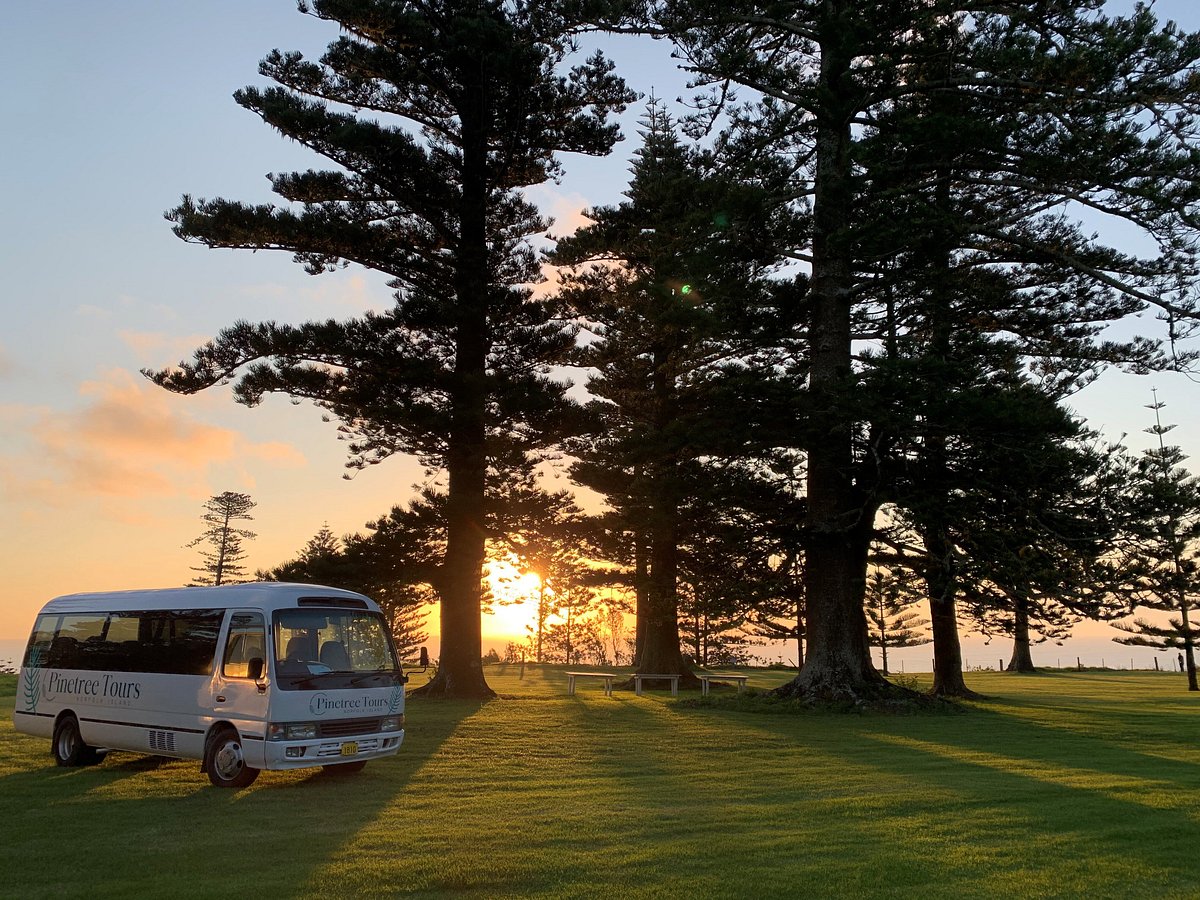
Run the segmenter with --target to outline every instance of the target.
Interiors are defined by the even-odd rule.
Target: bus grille
[[[342,737],[361,734],[372,734],[380,731],[380,718],[360,718],[321,722],[317,723],[317,737]]]
[[[343,756],[341,742],[320,745],[316,749],[315,755],[319,758],[338,757]],[[374,753],[380,749],[381,741],[377,737],[368,739],[356,741],[357,747],[357,754]]]
[[[168,731],[161,731],[151,730],[149,733],[149,749],[158,751],[173,752],[176,750],[175,741],[175,733]]]

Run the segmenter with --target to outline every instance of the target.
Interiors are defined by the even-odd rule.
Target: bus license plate
[[[358,742],[345,742],[341,744],[340,754],[343,756],[353,756],[358,754]]]

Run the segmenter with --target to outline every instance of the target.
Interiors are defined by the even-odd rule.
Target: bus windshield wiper
[[[369,672],[363,673],[351,679],[351,684],[360,684],[370,678],[394,674],[391,670],[383,669],[378,669]]]

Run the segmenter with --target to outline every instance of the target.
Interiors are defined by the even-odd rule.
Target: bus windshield
[[[400,674],[393,647],[382,617],[372,612],[335,609],[295,609],[276,611],[273,622],[276,673],[279,684],[283,689],[295,689],[386,686],[395,683]]]

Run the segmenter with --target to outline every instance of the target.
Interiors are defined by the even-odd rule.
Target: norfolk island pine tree
[[[279,207],[187,198],[168,214],[180,238],[212,247],[288,250],[313,275],[352,262],[386,274],[395,292],[392,308],[357,319],[292,326],[236,323],[178,367],[147,373],[158,385],[187,394],[236,378],[235,397],[252,406],[270,391],[311,400],[334,416],[353,439],[351,465],[366,466],[399,452],[413,455],[446,476],[446,545],[439,579],[442,651],[437,676],[422,692],[438,696],[491,696],[480,664],[482,579],[488,463],[543,446],[558,429],[562,386],[544,375],[547,366],[561,360],[574,341],[548,302],[535,300],[526,286],[542,277],[526,238],[547,226],[518,190],[555,176],[558,152],[607,153],[620,135],[605,117],[633,98],[600,53],[560,77],[554,69],[571,49],[567,27],[551,7],[525,2],[314,0],[300,10],[339,24],[344,33],[316,63],[296,53],[271,52],[259,70],[279,86],[239,90],[234,99],[284,135],[330,159],[337,169],[271,176],[273,189],[290,205]],[[359,109],[382,116],[376,121],[356,113]]]

